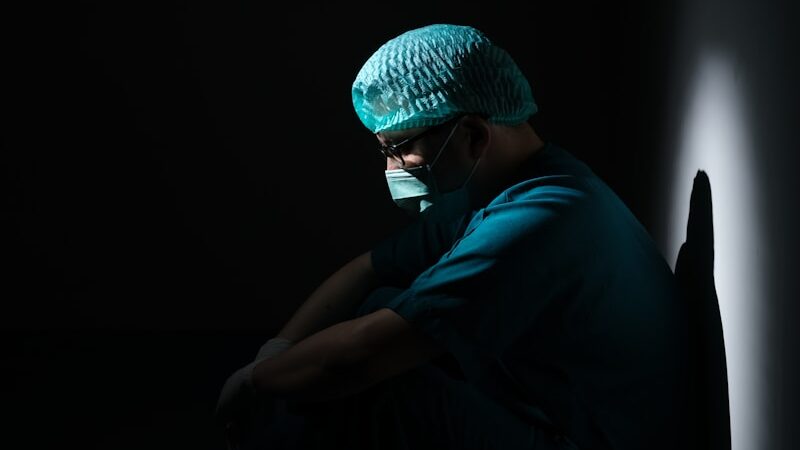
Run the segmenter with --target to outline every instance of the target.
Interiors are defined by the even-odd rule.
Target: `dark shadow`
[[[697,406],[698,448],[713,450],[731,450],[729,400],[725,348],[717,294],[714,279],[714,248],[711,186],[705,171],[698,171],[692,189],[686,239],[680,249],[675,268],[676,278],[687,302],[688,318],[693,345],[692,349],[693,391]]]

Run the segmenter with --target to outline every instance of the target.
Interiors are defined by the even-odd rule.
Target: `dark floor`
[[[33,333],[4,333],[0,350],[2,356],[4,423],[0,447],[20,449],[33,448],[134,449],[225,449],[222,435],[213,422],[213,412],[220,387],[230,373],[251,360],[267,336],[239,336],[190,333],[49,332],[45,334]]]

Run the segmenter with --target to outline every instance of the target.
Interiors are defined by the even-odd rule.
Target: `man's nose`
[[[403,167],[400,162],[393,158],[385,158],[387,159],[386,166],[386,170],[394,170],[399,169]]]

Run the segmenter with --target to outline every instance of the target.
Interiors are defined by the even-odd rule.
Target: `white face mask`
[[[412,215],[416,215],[431,206],[438,195],[438,189],[434,179],[429,165],[425,165],[404,169],[386,170],[385,174],[391,195],[395,203],[400,207]]]
[[[438,160],[459,124],[460,120],[453,128],[431,164],[400,169],[386,170],[385,174],[390,192],[395,203],[410,214],[416,216],[433,204],[442,201],[442,195],[439,191],[431,169]],[[475,171],[481,158],[479,158],[473,166],[468,177],[457,190],[464,190]]]

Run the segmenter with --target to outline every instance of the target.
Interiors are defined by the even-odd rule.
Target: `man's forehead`
[[[401,130],[383,131],[375,134],[381,142],[386,143],[391,143],[395,144],[400,142],[406,139],[415,136],[423,131],[428,127],[418,127]]]

